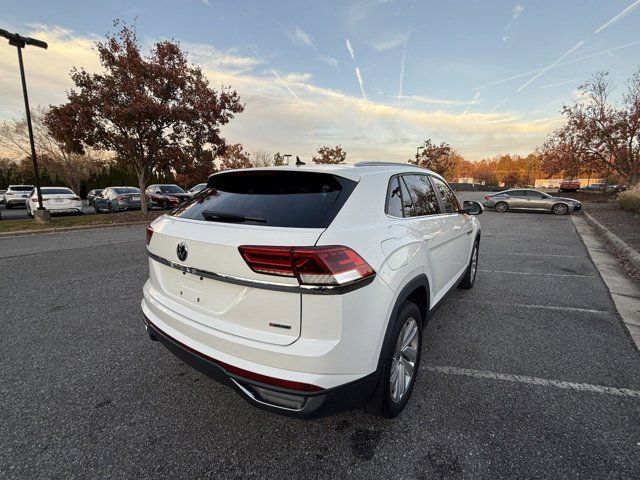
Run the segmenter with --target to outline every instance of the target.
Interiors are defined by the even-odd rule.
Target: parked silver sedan
[[[573,212],[582,211],[582,205],[579,201],[569,198],[556,197],[540,191],[529,189],[512,189],[485,196],[484,207],[493,208],[496,212],[503,213],[509,210],[526,210],[551,212],[558,215],[563,215]]]

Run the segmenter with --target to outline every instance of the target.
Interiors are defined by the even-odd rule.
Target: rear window
[[[46,188],[41,188],[41,193],[44,194],[50,195],[65,194],[69,194],[74,195],[73,191],[67,188],[48,188],[44,187]]]
[[[20,186],[9,186],[10,190],[14,191],[18,191],[29,192],[35,188],[34,186],[22,185]]]
[[[225,223],[231,223],[300,228],[326,228],[334,219],[357,184],[357,182],[330,174],[310,172],[270,171],[261,170],[224,173],[212,176],[203,192],[173,211],[172,215],[183,218]]]
[[[176,185],[163,185],[159,186],[159,188],[162,193],[185,193],[183,189],[180,187]]]
[[[127,187],[123,188],[114,188],[113,190],[118,194],[125,194],[140,193],[140,189],[133,187]]]

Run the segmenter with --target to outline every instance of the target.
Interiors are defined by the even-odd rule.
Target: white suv
[[[146,228],[150,276],[144,287],[143,317],[147,332],[185,362],[234,389],[254,406],[292,416],[310,418],[360,407],[391,418],[399,413],[410,398],[420,360],[423,328],[430,313],[454,287],[472,288],[477,268],[480,225],[475,216],[483,211],[478,202],[465,202],[463,209],[442,177],[430,171],[409,165],[371,162],[353,165],[282,167],[228,171],[210,176],[206,189]]]

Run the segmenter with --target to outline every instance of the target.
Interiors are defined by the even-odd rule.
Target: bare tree
[[[273,160],[270,152],[268,152],[263,149],[259,149],[254,151],[250,158],[251,164],[255,167],[267,167],[273,165]]]
[[[57,141],[48,128],[45,122],[47,111],[40,107],[33,110],[32,115],[32,124],[34,132],[34,139],[39,156],[40,163],[52,176],[56,176],[64,180],[71,189],[79,193],[82,183],[89,179],[91,175],[100,171],[107,158],[106,152],[87,148],[82,154],[69,150],[64,143]],[[0,148],[10,153],[16,158],[30,156],[29,138],[26,117],[0,123]]]

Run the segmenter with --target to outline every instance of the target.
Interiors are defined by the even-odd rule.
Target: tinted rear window
[[[185,193],[183,189],[176,185],[162,185],[160,186],[159,187],[161,192],[164,193]]]
[[[15,191],[20,191],[29,192],[35,188],[36,187],[30,186],[12,186],[11,185],[10,190]]]
[[[73,191],[67,188],[48,188],[44,187],[46,188],[41,188],[41,193],[44,195],[54,195],[61,194],[74,195]]]
[[[172,212],[175,216],[192,219],[218,222],[301,228],[325,228],[331,223],[357,184],[355,181],[324,173],[280,171],[240,171],[215,175],[211,177],[204,191]]]
[[[113,190],[118,194],[129,194],[140,193],[140,189],[133,187],[128,187],[124,188],[114,188]]]

